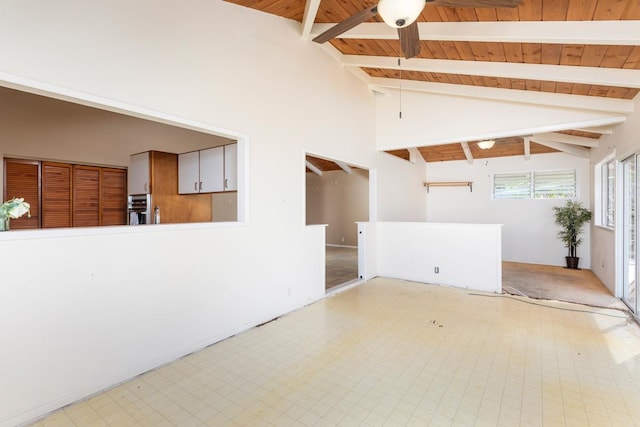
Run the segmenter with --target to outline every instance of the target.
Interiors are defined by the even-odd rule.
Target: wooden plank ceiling
[[[454,24],[448,32],[438,27],[421,27],[420,55],[405,61],[401,73],[395,65],[402,52],[397,37],[385,30],[385,24],[362,24],[328,42],[346,66],[360,68],[371,81],[390,85],[399,80],[471,88],[477,87],[575,96],[577,109],[585,96],[595,99],[632,100],[640,90],[640,73],[624,80],[620,70],[640,70],[640,0],[523,0],[517,8],[442,7],[427,3],[418,21],[419,25]],[[232,3],[300,22],[303,37],[312,38],[334,24],[376,4],[376,0],[225,0]],[[462,143],[467,143],[473,158],[524,155],[524,137],[499,139],[491,150],[482,150],[472,141],[418,148],[426,161],[462,160],[466,158]],[[610,129],[567,129],[538,139],[530,134],[530,154],[562,150],[575,154],[575,150],[563,150],[566,144],[585,150],[595,145],[602,133],[610,133]],[[390,153],[408,159],[407,150],[395,150]],[[489,23],[495,29],[479,28],[478,23]],[[376,23],[383,22],[378,15],[367,22]],[[589,78],[582,71],[597,75]],[[501,40],[496,41],[495,33],[500,33]],[[511,67],[501,69],[500,63]],[[459,64],[465,64],[463,72]],[[567,25],[558,27],[559,22]]]
[[[314,173],[331,171],[342,170],[349,174],[351,169],[359,169],[356,167],[351,165],[347,165],[338,161],[330,160],[309,155],[306,155],[305,159],[307,163],[306,172],[308,173],[312,172]]]

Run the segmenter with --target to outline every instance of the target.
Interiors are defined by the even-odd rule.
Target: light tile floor
[[[640,426],[640,330],[619,311],[553,302],[542,302],[388,279],[376,279],[227,340],[50,415],[35,425],[42,426],[464,426]]]

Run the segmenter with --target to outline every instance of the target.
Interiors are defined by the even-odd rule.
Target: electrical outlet
[[[435,266],[437,267],[434,267],[434,273],[439,274],[439,267]]]

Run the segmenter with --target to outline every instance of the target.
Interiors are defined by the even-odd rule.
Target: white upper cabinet
[[[237,144],[231,144],[229,145],[221,146],[189,153],[180,154],[178,158],[179,194],[208,193],[228,191],[237,191]]]
[[[237,143],[236,144],[224,145],[224,191],[237,191]]]
[[[199,151],[186,153],[178,155],[178,190],[180,194],[189,194],[198,193],[200,188],[199,163]]]
[[[219,192],[224,191],[224,147],[221,146],[200,151],[200,161],[199,165],[201,185],[200,192]]]
[[[130,161],[128,171],[128,194],[147,194],[151,192],[150,183],[150,152],[145,152],[143,153],[135,154],[130,156]]]

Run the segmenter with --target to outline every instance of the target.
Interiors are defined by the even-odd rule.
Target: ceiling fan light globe
[[[378,13],[382,18],[386,24],[394,28],[402,28],[411,25],[418,17],[422,11],[426,3],[425,0],[381,0],[378,2],[377,9]]]
[[[495,140],[484,140],[486,141],[481,141],[477,143],[478,147],[482,149],[489,149],[493,147],[495,143]]]

